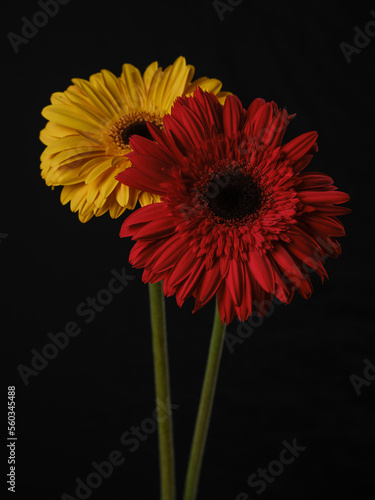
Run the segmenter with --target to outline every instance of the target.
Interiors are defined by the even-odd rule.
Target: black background
[[[60,188],[48,189],[39,175],[39,157],[44,147],[37,138],[46,121],[40,115],[52,92],[65,90],[73,77],[87,78],[104,67],[119,75],[124,61],[143,69],[156,59],[164,68],[182,54],[196,67],[196,78],[205,75],[223,80],[223,88],[238,95],[246,108],[256,96],[275,101],[297,115],[285,140],[307,131],[319,131],[319,150],[309,168],[330,174],[339,188],[350,193],[353,213],[343,218],[348,236],[342,240],[343,256],[326,262],[330,279],[323,284],[314,276],[314,294],[308,302],[297,295],[290,306],[278,305],[250,337],[231,351],[225,346],[200,485],[199,500],[234,499],[242,491],[252,499],[259,497],[246,483],[248,476],[278,458],[284,439],[307,447],[261,495],[262,499],[314,499],[323,497],[369,500],[374,492],[374,382],[363,387],[358,396],[349,378],[353,374],[364,376],[364,359],[375,361],[373,294],[374,75],[374,39],[347,63],[339,45],[342,41],[353,44],[355,26],[364,28],[375,5],[364,1],[345,5],[330,1],[281,2],[244,0],[220,19],[211,1],[167,2],[71,1],[15,54],[6,36],[10,31],[20,35],[23,15],[30,19],[40,8],[36,2],[2,1],[3,14],[1,216],[0,232],[9,236],[0,239],[3,340],[6,345],[2,364],[8,368],[2,397],[5,414],[6,385],[16,385],[17,417],[17,498],[60,499],[63,492],[75,496],[76,476],[84,480],[93,469],[91,463],[105,461],[113,450],[120,450],[126,461],[90,495],[92,499],[130,500],[159,499],[157,436],[156,431],[132,453],[120,442],[120,435],[152,415],[155,405],[147,286],[141,283],[141,270],[132,270],[127,260],[133,242],[118,237],[123,216],[113,221],[108,214],[84,224],[59,201]],[[181,493],[210,336],[213,302],[193,316],[191,299],[180,310],[172,297],[167,302],[172,394],[175,405],[174,422],[179,499]],[[30,366],[33,348],[40,351],[48,341],[47,334],[60,332],[68,321],[76,321],[83,331],[25,386],[16,368],[21,364]],[[112,271],[124,268],[136,278],[88,325],[76,313],[76,306],[108,285]],[[235,335],[239,323],[234,321],[227,330]]]

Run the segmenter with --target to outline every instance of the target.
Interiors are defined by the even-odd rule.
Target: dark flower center
[[[220,176],[215,176],[204,188],[203,197],[209,208],[216,216],[228,220],[235,220],[242,219],[255,213],[261,208],[263,199],[263,192],[251,176],[245,174],[241,171],[231,171],[227,172],[222,172]]]
[[[128,146],[130,136],[135,135],[139,135],[146,138],[150,140],[154,140],[148,129],[146,120],[137,120],[126,127],[122,130],[121,134],[121,138],[124,144]]]
[[[153,141],[154,140],[147,127],[147,122],[149,122],[161,129],[163,128],[163,122],[162,118],[154,113],[144,112],[126,114],[110,125],[107,132],[108,141],[108,145],[112,150],[113,154],[123,154],[129,152],[130,150],[129,140],[131,136],[138,135]]]

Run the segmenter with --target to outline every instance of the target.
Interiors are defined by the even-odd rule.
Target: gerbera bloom
[[[107,70],[92,75],[88,81],[83,79],[72,79],[73,84],[65,91],[52,94],[51,104],[43,109],[42,114],[49,121],[40,134],[40,139],[47,147],[41,155],[41,174],[47,185],[52,187],[62,185],[61,200],[63,204],[70,202],[71,211],[78,212],[80,221],[87,222],[93,215],[100,216],[109,210],[111,217],[115,218],[121,215],[126,208],[133,209],[139,199],[142,206],[159,200],[157,195],[123,185],[115,179],[116,174],[128,168],[131,164],[126,154],[130,152],[129,138],[133,133],[151,138],[146,125],[146,120],[162,128],[164,114],[169,113],[174,100],[180,95],[192,93],[198,86],[217,95],[220,101],[224,101],[227,92],[220,92],[222,84],[219,80],[205,77],[192,81],[195,70],[193,66],[186,64],[185,58],[180,57],[164,70],[155,62],[149,65],[142,76],[139,70],[131,64],[124,64],[122,73],[119,78]]]
[[[161,203],[144,207],[131,214],[122,226],[120,236],[130,236],[137,241],[130,254],[130,262],[137,268],[144,267],[143,280],[148,283],[163,280],[164,293],[168,296],[175,294],[179,306],[191,295],[195,297],[195,311],[203,306],[216,293],[221,320],[228,323],[236,316],[243,322],[256,308],[260,314],[265,314],[274,295],[283,303],[289,303],[296,288],[306,299],[313,290],[309,274],[313,268],[323,280],[326,275],[323,262],[326,256],[337,257],[341,250],[336,238],[344,235],[344,228],[336,216],[351,211],[337,205],[347,201],[350,196],[337,190],[329,176],[315,172],[303,172],[317,149],[317,132],[307,132],[282,145],[282,139],[292,116],[272,102],[257,98],[246,111],[236,96],[229,96],[223,106],[214,95],[198,89],[191,98],[181,97],[175,102],[170,115],[164,118],[164,131],[149,125],[150,133],[156,142],[137,136],[130,141],[133,151],[129,156],[134,166],[119,175],[118,179],[134,188],[151,191],[161,197]]]

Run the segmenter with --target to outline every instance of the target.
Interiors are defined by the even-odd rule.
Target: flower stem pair
[[[219,314],[217,304],[216,306],[215,315],[209,352],[199,407],[190,455],[187,473],[183,500],[196,500],[198,485],[214,397],[225,333],[225,324],[222,324]],[[166,330],[164,298],[161,282],[149,285],[152,333],[153,341],[155,383],[157,400],[170,405],[169,369]],[[175,500],[176,489],[175,476],[172,417],[170,410],[167,418],[159,421],[159,447],[161,486],[161,500]]]

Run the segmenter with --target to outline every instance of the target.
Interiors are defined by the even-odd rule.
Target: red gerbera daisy
[[[162,202],[138,209],[125,220],[120,233],[121,237],[130,236],[137,241],[130,254],[130,262],[137,268],[144,267],[143,280],[151,283],[163,280],[164,293],[168,296],[175,294],[179,306],[191,295],[195,297],[195,311],[203,306],[216,294],[221,320],[229,324],[236,315],[243,322],[256,308],[260,314],[265,314],[274,295],[283,303],[289,303],[296,288],[305,299],[311,295],[312,287],[309,272],[314,269],[322,279],[327,276],[322,262],[326,256],[337,257],[341,250],[336,238],[345,234],[343,226],[336,216],[351,211],[335,205],[348,201],[349,195],[337,190],[329,176],[315,172],[303,172],[316,150],[317,132],[308,132],[281,146],[284,134],[292,116],[272,102],[268,103],[258,97],[246,111],[236,96],[229,96],[222,106],[215,96],[199,89],[191,96],[177,99],[170,114],[164,117],[164,130],[148,125],[155,142],[136,135],[130,140],[133,152],[128,155],[134,166],[119,174],[117,179],[129,186],[160,195]]]

